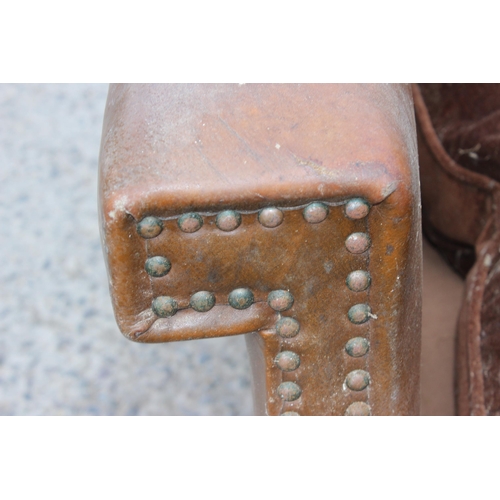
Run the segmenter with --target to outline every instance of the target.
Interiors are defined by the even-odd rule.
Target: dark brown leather
[[[413,108],[410,87],[403,85],[350,85],[294,84],[278,85],[175,84],[169,85],[111,85],[104,120],[100,167],[102,237],[108,263],[111,293],[117,321],[124,335],[137,342],[162,342],[246,333],[254,372],[256,409],[259,414],[341,415],[346,414],[402,415],[418,414],[421,297],[421,253],[418,176]],[[270,291],[283,289],[294,295],[293,307],[279,313],[267,304]],[[174,297],[179,309],[172,317],[159,318],[152,310],[152,301],[158,296]],[[238,287],[252,290],[255,303],[242,311],[228,305],[228,295]],[[371,274],[371,284],[365,291],[353,292],[345,284],[349,272],[363,269]],[[150,215],[161,219],[164,228],[155,238],[145,239],[138,234],[137,224]],[[171,269],[164,277],[151,277],[145,270],[145,261],[154,255],[170,259]],[[226,209],[239,211],[242,223],[234,231],[221,231],[216,224],[216,216]],[[191,296],[200,290],[214,293],[216,303],[208,312],[197,312],[189,305]],[[353,220],[345,215],[346,203],[353,198],[366,200],[371,207],[368,216]],[[265,227],[259,222],[259,211],[266,207],[280,207],[284,221],[275,228]],[[330,212],[321,223],[306,222],[303,210],[313,202],[322,202]],[[369,235],[371,246],[358,254],[349,252],[345,241],[355,232]],[[202,218],[203,226],[190,234],[179,230],[179,217],[196,211]],[[300,325],[300,331],[294,338],[282,338],[276,330],[279,319],[293,317]],[[300,357],[300,366],[292,371],[281,371],[275,357],[282,351],[292,351]],[[369,340],[368,354],[352,358],[346,351],[346,343],[357,336]],[[350,322],[348,312],[358,303],[371,307],[362,324]]]
[[[453,267],[462,275],[467,275],[466,291],[457,329],[457,405],[459,415],[500,415],[500,314],[500,297],[498,291],[500,229],[498,208],[500,190],[500,85],[476,84],[425,84],[414,87],[415,104],[418,121],[419,151],[421,174],[424,231]]]

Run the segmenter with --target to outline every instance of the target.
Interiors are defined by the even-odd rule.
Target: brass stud
[[[300,414],[294,411],[288,411],[281,413],[280,416],[300,416]]]
[[[369,237],[366,233],[358,232],[359,233],[354,233],[349,236],[348,237],[345,242],[345,246],[350,253],[356,254],[360,254],[368,250],[371,245],[371,241]]]
[[[370,286],[371,282],[371,278],[369,273],[365,271],[361,270],[357,270],[352,272],[347,276],[346,283],[347,287],[352,291],[356,292],[360,292],[366,290]]]
[[[294,401],[298,399],[301,395],[302,391],[300,387],[296,383],[292,382],[282,382],[277,389],[278,394],[280,398],[286,401]]]
[[[163,228],[163,222],[159,218],[152,216],[148,216],[143,219],[137,224],[136,228],[139,235],[143,238],[148,239],[153,238],[157,236],[162,232]]]
[[[299,355],[291,351],[283,351],[278,354],[275,359],[275,363],[282,371],[287,372],[293,371],[297,369],[300,365],[300,359]]]
[[[367,403],[363,402],[353,402],[347,409],[345,413],[346,416],[370,416],[371,414],[371,409],[369,405]]]
[[[251,290],[244,288],[240,288],[234,290],[229,294],[228,301],[231,307],[241,310],[249,307],[253,304],[254,300],[254,296]]]
[[[345,382],[348,388],[354,391],[360,391],[365,389],[370,383],[370,377],[369,373],[363,370],[354,370],[347,375]]]
[[[276,330],[277,334],[283,338],[293,338],[299,333],[300,329],[300,325],[298,321],[293,318],[287,317],[282,317],[276,324]]]
[[[177,302],[171,297],[165,296],[161,296],[154,299],[152,303],[152,308],[155,314],[160,317],[171,317],[177,312],[178,308]]]
[[[206,312],[210,310],[214,307],[216,300],[214,294],[210,292],[206,291],[199,291],[192,295],[190,302],[190,306],[195,310],[199,312]]]
[[[180,229],[184,232],[189,233],[193,233],[197,231],[202,227],[203,223],[203,218],[199,214],[195,213],[189,213],[181,215],[177,222]]]
[[[356,337],[351,339],[346,343],[345,348],[346,351],[349,356],[357,358],[366,355],[369,350],[369,343],[367,339],[360,337]]]
[[[155,256],[147,259],[145,265],[145,269],[148,274],[153,277],[161,277],[167,275],[171,268],[171,264],[168,258],[160,256]]]
[[[326,204],[319,202],[314,202],[305,207],[303,211],[303,216],[305,220],[309,223],[314,224],[319,223],[325,220],[329,213],[329,208]]]
[[[370,306],[366,304],[356,304],[349,309],[348,313],[348,317],[351,322],[355,324],[362,324],[368,321],[372,315]]]
[[[267,301],[269,306],[274,310],[280,312],[285,311],[289,309],[293,306],[294,300],[292,295],[289,291],[283,290],[276,290],[269,293]]]
[[[274,228],[280,225],[283,221],[284,215],[282,211],[278,208],[274,207],[269,207],[261,210],[258,215],[258,219],[261,225],[268,228]]]
[[[228,232],[232,231],[239,227],[241,223],[242,219],[240,213],[236,211],[232,210],[227,210],[218,214],[216,218],[216,224],[219,229],[223,231]]]
[[[356,198],[349,200],[345,206],[345,215],[350,219],[354,220],[361,219],[367,216],[370,210],[370,204],[365,200],[361,198]]]

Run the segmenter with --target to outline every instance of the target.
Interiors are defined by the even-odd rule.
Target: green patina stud
[[[304,219],[309,223],[314,224],[319,223],[325,220],[329,213],[329,208],[326,204],[319,202],[313,202],[303,209],[303,213]]]
[[[138,234],[142,237],[146,239],[153,238],[157,236],[162,232],[163,228],[163,222],[159,218],[152,216],[148,216],[141,220],[136,226]]]
[[[282,211],[278,208],[274,207],[268,207],[261,210],[258,215],[258,219],[261,225],[268,228],[274,228],[280,225],[283,221],[284,215]]]
[[[368,340],[362,337],[356,337],[351,339],[346,343],[345,348],[346,351],[349,356],[357,358],[366,355],[369,350],[369,344]]]
[[[290,351],[281,351],[276,357],[274,361],[277,366],[283,371],[288,372],[296,370],[300,365],[300,359],[299,355],[294,352]]]
[[[371,245],[371,240],[367,233],[357,232],[358,233],[353,233],[346,238],[345,245],[349,252],[355,254],[359,254],[363,253],[369,249]]]
[[[206,312],[213,308],[215,304],[216,300],[214,294],[210,292],[206,291],[200,291],[193,294],[190,300],[190,306],[195,310],[199,312]]]
[[[361,219],[367,216],[371,208],[369,203],[365,200],[361,198],[353,198],[346,203],[345,208],[345,214],[349,219],[356,220]]]
[[[286,401],[295,401],[301,396],[302,392],[301,388],[297,384],[293,382],[283,382],[278,386],[277,391],[280,398]]]
[[[228,300],[230,306],[236,309],[240,310],[245,309],[249,307],[253,304],[254,300],[254,296],[251,290],[244,288],[234,289],[229,295]]]
[[[147,259],[145,265],[145,269],[148,274],[153,277],[161,277],[167,275],[171,268],[171,263],[167,258],[160,256],[155,256]]]
[[[363,270],[357,270],[352,272],[347,276],[346,283],[347,287],[352,291],[356,292],[360,292],[366,290],[370,286],[371,282],[371,278],[369,273]]]
[[[223,231],[228,232],[232,231],[239,227],[241,223],[242,219],[240,213],[233,210],[227,210],[218,214],[216,218],[216,224],[219,229]]]
[[[346,416],[370,416],[371,414],[371,409],[369,405],[367,403],[363,402],[353,402],[347,409],[345,413]]]
[[[290,338],[294,337],[298,334],[300,330],[300,326],[299,322],[295,319],[290,317],[282,317],[276,324],[276,330],[279,336],[283,338]]]
[[[267,302],[272,309],[280,312],[285,311],[289,309],[293,306],[294,300],[293,296],[289,291],[283,290],[276,290],[269,293]]]
[[[370,306],[366,304],[356,304],[349,309],[348,313],[348,317],[351,322],[355,324],[362,324],[368,321],[372,315]]]
[[[370,383],[370,377],[369,373],[363,370],[354,370],[347,375],[345,383],[349,389],[356,391],[360,391],[365,389]]]
[[[199,214],[195,213],[188,213],[182,215],[177,222],[179,228],[184,232],[189,233],[193,233],[199,230],[203,225],[203,218]]]
[[[165,296],[161,296],[154,299],[152,303],[152,309],[154,313],[158,316],[164,318],[173,316],[177,312],[178,308],[177,302],[171,297]]]

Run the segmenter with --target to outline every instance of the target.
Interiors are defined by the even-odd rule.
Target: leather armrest
[[[337,414],[363,412],[378,414],[414,414],[418,412],[421,258],[418,172],[411,90],[404,85],[171,85],[113,85],[110,89],[105,117],[100,162],[101,221],[115,315],[122,332],[134,342],[162,342],[247,333],[256,372],[256,386],[265,388],[256,399],[259,413]],[[290,354],[283,369],[277,356],[282,352],[298,355],[299,366]],[[346,347],[353,338],[356,350]]]

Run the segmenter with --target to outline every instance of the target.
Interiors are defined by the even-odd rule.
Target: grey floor
[[[0,415],[250,415],[252,411],[249,365],[243,338],[239,337],[167,344],[145,345],[135,344],[122,337],[115,324],[108,293],[106,273],[100,244],[97,217],[97,165],[102,119],[107,91],[105,84],[34,84],[22,85],[0,84],[0,254],[3,262],[0,268]]]

